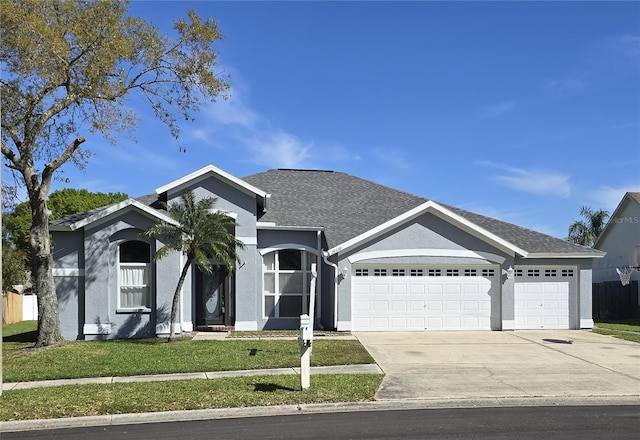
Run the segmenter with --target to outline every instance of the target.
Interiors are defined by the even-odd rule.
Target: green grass
[[[167,343],[165,339],[154,338],[150,339],[103,341],[85,341],[65,342],[58,346],[41,349],[31,349],[35,341],[35,321],[7,325],[3,327],[3,382],[14,382],[74,378],[218,371],[290,367],[300,366],[298,344],[296,340],[280,339],[255,340],[251,339],[211,340],[194,341],[189,338],[179,338],[175,343]],[[311,366],[319,366],[374,363],[373,359],[358,341],[326,338],[314,341]]]
[[[12,391],[5,391],[0,398],[0,420],[4,421],[87,416],[113,414],[235,407],[267,406],[295,404],[371,401],[382,379],[382,375],[368,374],[342,374],[338,375],[312,375],[309,390],[300,391],[299,377],[295,375],[239,377],[222,379],[135,383],[120,383],[105,385],[64,386]]]
[[[638,343],[640,343],[640,319],[629,319],[625,320],[618,320],[614,321],[606,320],[596,320],[593,332],[605,335],[611,335],[618,338]]]

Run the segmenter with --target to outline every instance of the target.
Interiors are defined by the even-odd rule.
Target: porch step
[[[210,325],[206,326],[197,326],[195,330],[197,331],[206,332],[227,332],[234,331],[235,327],[233,326],[215,325]]]

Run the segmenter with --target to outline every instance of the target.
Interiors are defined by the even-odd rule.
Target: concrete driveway
[[[633,396],[640,396],[640,344],[633,343],[585,331],[567,330],[539,330],[506,332],[356,332],[356,336],[374,358],[386,375],[376,396],[378,400],[425,399],[545,398],[553,397],[566,398],[603,397],[628,399]]]

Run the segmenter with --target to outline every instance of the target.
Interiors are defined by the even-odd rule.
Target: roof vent
[[[319,172],[332,173],[335,171],[331,170],[327,170],[309,169],[302,169],[282,168],[278,168],[279,171],[292,171],[311,172]]]

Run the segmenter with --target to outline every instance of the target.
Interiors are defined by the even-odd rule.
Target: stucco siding
[[[141,233],[154,222],[149,217],[134,210],[130,210],[106,220],[100,224],[86,230],[85,249],[85,286],[84,335],[85,339],[95,339],[137,337],[152,337],[156,335],[156,318],[163,318],[167,303],[170,311],[170,300],[176,281],[170,282],[166,279],[173,271],[174,277],[178,270],[170,270],[177,262],[170,259],[153,264],[150,309],[136,312],[119,310],[118,276],[117,272],[118,262],[118,246],[123,242],[129,240],[140,240],[148,242],[151,246],[151,253],[155,255],[156,243],[152,240],[142,238]],[[162,278],[160,284],[156,278],[159,273]]]
[[[84,321],[84,260],[83,231],[61,231],[52,233],[53,265],[54,284],[58,301],[61,335],[68,340],[74,340],[82,338],[82,328]]]
[[[254,197],[217,179],[211,178],[180,189],[180,192],[175,192],[168,194],[168,205],[179,202],[179,196],[185,191],[192,190],[197,200],[209,197],[217,199],[214,208],[222,211],[226,211],[237,215],[236,220],[238,224],[236,231],[236,236],[241,237],[256,237],[256,231],[255,227],[256,219],[256,201]]]
[[[609,281],[621,281],[615,268],[629,265],[629,255],[634,246],[640,245],[640,204],[627,200],[621,208],[610,220],[606,234],[603,235],[597,245],[597,249],[606,252],[604,258],[594,260],[593,267],[593,282],[598,283]],[[636,280],[640,282],[640,272],[635,271],[631,276],[631,280]]]

